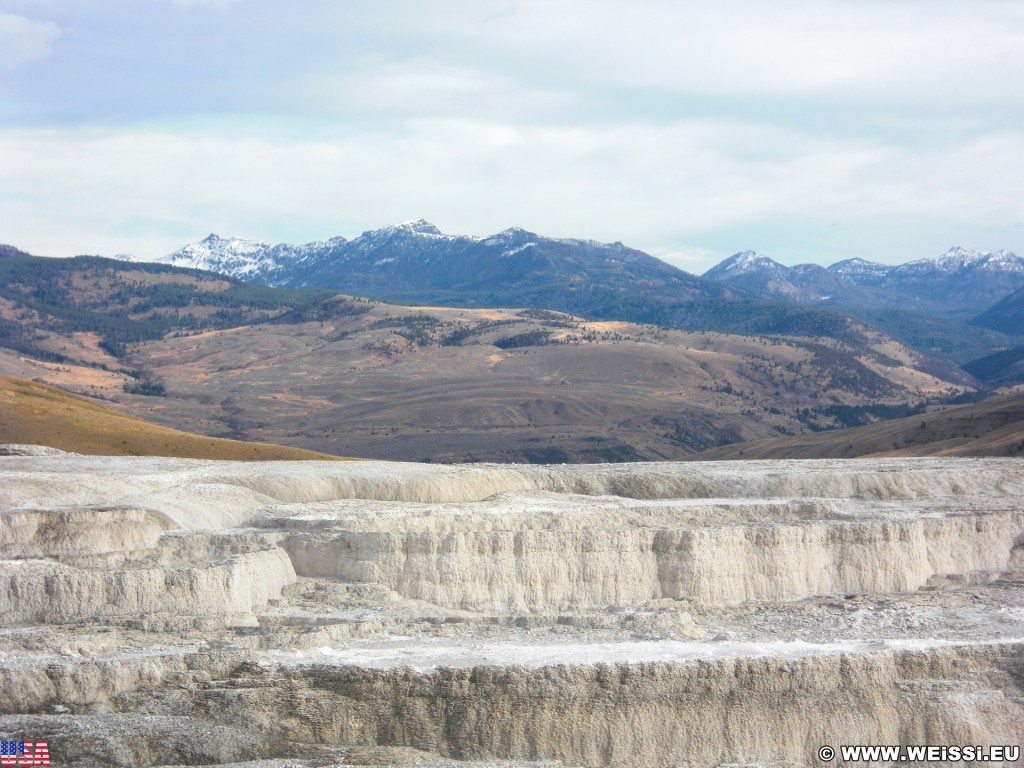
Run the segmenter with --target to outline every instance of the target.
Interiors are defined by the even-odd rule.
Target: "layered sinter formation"
[[[859,744],[1018,746],[1024,739],[1024,476],[1018,460],[937,459],[572,466],[441,466],[380,463],[242,463],[41,455],[0,457],[0,682],[11,695],[0,698],[0,738],[48,740],[53,758],[69,766],[142,766],[276,761],[267,765],[820,766],[819,747]]]

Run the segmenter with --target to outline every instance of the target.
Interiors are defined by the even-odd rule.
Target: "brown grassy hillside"
[[[727,442],[772,437],[836,423],[829,413],[838,406],[869,414],[879,407],[896,409],[957,392],[959,385],[915,368],[916,355],[879,335],[860,350],[821,340],[750,337],[686,332],[628,323],[594,322],[558,313],[532,310],[405,307],[371,304],[360,314],[348,313],[319,322],[265,324],[157,339],[132,346],[121,365],[143,371],[166,388],[166,398],[110,392],[123,410],[167,426],[258,441],[271,441],[335,454],[401,460],[445,462],[490,461],[562,463],[676,459]]]
[[[229,460],[333,460],[337,457],[311,451],[269,444],[253,443],[194,435],[151,423],[93,402],[35,382],[0,375],[0,443],[18,443],[42,445],[79,453],[105,455],[147,455]]]
[[[874,456],[1024,456],[1024,396],[1017,395],[1012,397],[994,398],[979,403],[952,407],[911,417],[848,429],[813,433],[790,437],[735,444],[709,450],[689,458],[699,460],[845,458]]]
[[[617,321],[591,321],[551,310],[407,307],[324,293],[285,291],[243,284],[210,273],[87,257],[60,260],[11,257],[0,262],[0,374],[49,384],[172,429],[257,443],[268,442],[332,454],[400,460],[456,462],[491,461],[550,463],[678,459],[718,445],[862,423],[904,415],[969,390],[976,382],[953,364],[932,360],[855,321],[843,318],[838,338],[779,335],[781,328],[816,334],[826,329],[783,322],[772,336],[755,336],[689,331]]]

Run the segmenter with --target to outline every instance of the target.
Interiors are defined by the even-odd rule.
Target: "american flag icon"
[[[47,742],[42,740],[0,740],[0,766],[7,768],[17,768],[35,766],[50,766],[49,752]]]

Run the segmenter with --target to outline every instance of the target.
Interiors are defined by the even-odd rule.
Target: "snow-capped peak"
[[[872,269],[883,266],[875,262],[871,262],[859,257],[855,257],[835,263],[837,264],[830,265],[835,268],[843,267],[851,270]]]
[[[1024,273],[1024,260],[1009,251],[1001,250],[994,253],[978,251],[958,246],[950,249],[940,256],[912,261],[899,268],[909,271],[936,270],[947,273],[958,272],[967,269],[982,269],[986,271]]]
[[[352,242],[360,242],[361,244],[376,243],[396,237],[403,238],[423,238],[440,241],[461,239],[476,240],[477,238],[444,234],[434,225],[424,219],[420,218],[374,230],[365,231]]]
[[[349,241],[343,236],[336,236],[325,240],[316,240],[302,245],[294,246],[286,244],[275,245],[275,249],[293,249],[298,253],[338,247]]]
[[[740,275],[761,272],[771,272],[784,271],[786,267],[764,255],[752,250],[748,250],[734,254],[706,272],[703,276],[713,279],[723,279]]]
[[[747,250],[736,255],[737,257],[733,264],[738,268],[748,269],[755,266],[767,263],[772,264],[776,263],[769,258],[753,250]]]
[[[212,233],[205,238],[157,260],[173,266],[217,272],[245,280],[265,280],[270,275],[291,264],[302,262],[342,246],[347,241],[342,237],[335,237],[325,241],[316,241],[302,245],[279,244],[274,246],[267,242],[234,237],[224,238]]]
[[[481,241],[485,244],[505,248],[514,247],[518,247],[537,240],[539,236],[534,233],[519,227],[512,227],[485,238]]]
[[[249,276],[265,270],[267,255],[272,246],[266,242],[233,237],[224,238],[212,233],[201,241],[188,245],[158,260],[161,262],[180,267],[206,270],[230,274],[242,277]]]
[[[385,229],[389,230],[403,230],[418,234],[442,236],[443,234],[436,226],[422,218],[413,219]]]
[[[913,261],[905,266],[910,266],[916,264],[926,264],[944,271],[955,271],[971,264],[977,263],[984,258],[981,252],[958,246],[954,246],[940,256]]]

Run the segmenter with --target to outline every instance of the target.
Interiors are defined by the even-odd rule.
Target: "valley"
[[[852,428],[722,446],[687,457],[696,460],[731,460],[844,458],[890,456],[1024,456],[1024,395],[1018,386],[1003,394],[976,403],[932,409],[913,416]]]
[[[752,305],[769,309],[771,332],[723,332],[628,320],[589,318],[552,309],[404,306],[317,290],[294,291],[242,283],[235,278],[190,269],[96,258],[42,259],[13,251],[0,260],[4,281],[0,291],[0,373],[64,388],[169,427],[218,438],[268,442],[337,455],[410,461],[566,463],[678,459],[725,444],[853,426],[912,414],[959,397],[973,397],[984,385],[951,360],[928,356],[851,317],[831,313],[791,314],[788,306],[720,296],[714,310],[723,317],[743,307],[725,326],[738,324]],[[607,271],[583,241],[558,241],[558,253]],[[408,245],[423,239],[446,248],[450,238],[399,228],[388,236]],[[627,304],[653,288],[650,282],[629,288]],[[649,269],[641,254],[621,269]]]
[[[842,424],[841,420],[907,412],[926,400],[953,396],[968,389],[963,377],[948,378],[923,370],[916,353],[878,334],[863,350],[829,340],[694,333],[627,323],[593,322],[554,312],[406,307],[337,299],[335,316],[326,308],[323,320],[294,323],[277,322],[180,334],[137,343],[115,364],[143,372],[161,396],[127,392],[137,381],[123,374],[64,363],[33,363],[0,355],[0,370],[109,400],[127,412],[173,427],[212,436],[279,443],[338,455],[421,461],[591,462],[679,458],[716,445]],[[76,371],[90,376],[75,386]]]

